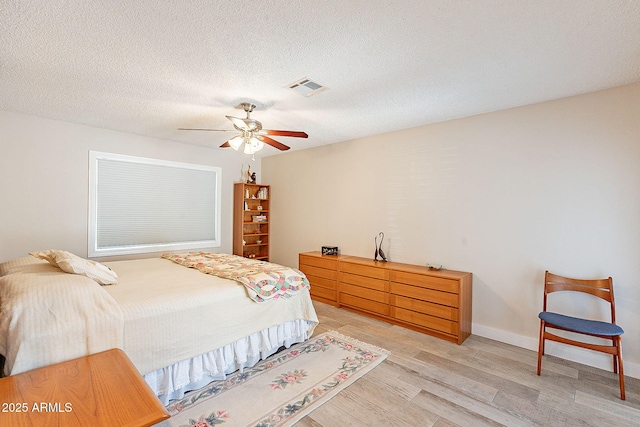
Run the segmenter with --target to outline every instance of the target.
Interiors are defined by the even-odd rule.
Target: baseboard
[[[605,354],[580,348],[547,341],[545,348],[545,354],[556,356],[565,359],[606,370],[612,370],[612,357]],[[471,328],[473,334],[505,343],[537,352],[538,348],[538,339],[524,336],[474,323]],[[624,365],[624,372],[626,376],[640,379],[640,364],[626,361],[623,357]],[[624,339],[623,341],[623,356],[624,354]]]

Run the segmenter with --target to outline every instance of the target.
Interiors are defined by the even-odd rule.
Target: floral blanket
[[[310,286],[307,278],[301,271],[273,263],[246,258],[234,255],[204,252],[190,252],[178,254],[163,253],[162,257],[184,266],[197,269],[202,272],[237,281],[247,288],[250,298],[257,302],[264,302],[282,297],[289,298],[301,289]]]

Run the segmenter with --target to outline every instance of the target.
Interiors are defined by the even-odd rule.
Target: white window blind
[[[89,256],[102,256],[200,248],[220,246],[220,228],[221,168],[215,167],[166,161],[90,151],[89,235]]]

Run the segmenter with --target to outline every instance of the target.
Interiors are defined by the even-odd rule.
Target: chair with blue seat
[[[540,320],[540,331],[538,355],[537,375],[540,375],[542,359],[544,354],[545,340],[549,340],[610,354],[613,356],[613,371],[619,375],[620,393],[621,400],[625,400],[625,394],[623,365],[621,345],[621,337],[624,331],[620,326],[616,325],[615,307],[612,278],[587,280],[575,279],[559,276],[546,271],[544,291],[543,310],[538,316]],[[608,302],[611,309],[611,322],[605,322],[574,317],[547,311],[547,295],[558,291],[584,292],[600,298]],[[551,328],[611,340],[611,345],[601,345],[589,343],[563,337],[547,332],[547,328]]]

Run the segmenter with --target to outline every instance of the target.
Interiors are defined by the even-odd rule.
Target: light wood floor
[[[544,357],[541,377],[536,376],[537,353],[473,335],[460,346],[419,333],[324,304],[313,302],[321,322],[314,334],[334,330],[391,351],[391,355],[382,364],[297,423],[295,427],[376,426],[456,426],[625,426],[640,425],[640,380],[626,376],[626,401],[620,401],[617,374],[549,356]]]

